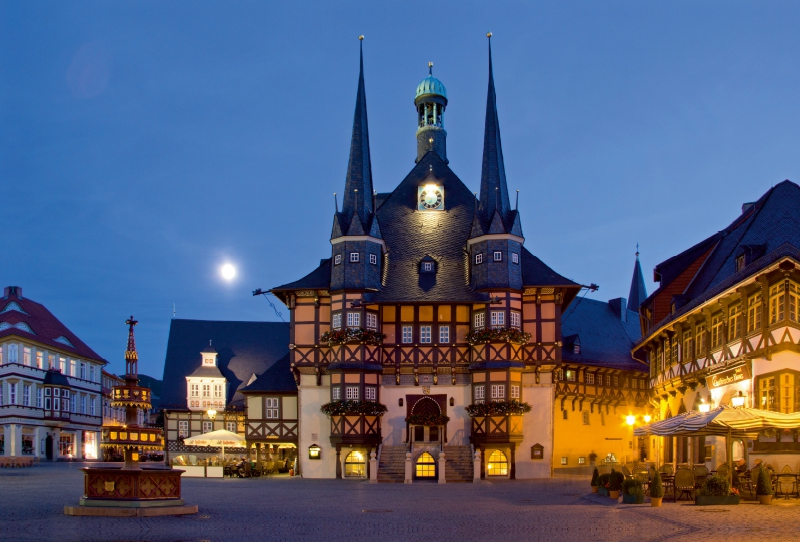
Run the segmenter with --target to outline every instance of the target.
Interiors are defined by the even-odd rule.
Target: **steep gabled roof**
[[[105,363],[108,363],[73,333],[46,308],[40,304],[22,296],[22,290],[19,286],[5,287],[4,295],[0,301],[0,338],[14,335],[52,347],[61,351],[72,353],[76,356]]]
[[[202,363],[200,352],[212,341],[218,352],[218,369],[228,381],[228,404],[240,405],[244,397],[237,391],[245,385],[253,374],[261,374],[288,353],[289,325],[282,322],[213,321],[173,319],[171,323],[164,368],[162,390],[162,408],[186,409],[186,377],[194,372]]]
[[[523,283],[526,286],[545,286],[580,287],[580,285],[571,280],[564,277],[553,270],[538,258],[528,251],[526,247],[522,247]]]

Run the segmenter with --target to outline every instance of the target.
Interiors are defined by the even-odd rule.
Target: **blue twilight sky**
[[[2,285],[21,285],[26,296],[42,303],[110,363],[112,372],[124,371],[125,317],[135,314],[142,372],[161,377],[173,302],[180,318],[258,320],[278,318],[263,298],[252,298],[252,289],[275,286],[303,276],[329,255],[334,192],[343,192],[357,82],[359,33],[364,35],[366,83],[375,189],[390,192],[412,167],[415,156],[414,92],[430,60],[449,93],[446,120],[450,166],[471,189],[478,191],[487,78],[486,31],[493,31],[494,67],[507,176],[511,193],[518,188],[526,246],[555,270],[583,284],[600,283],[599,300],[627,295],[638,241],[650,293],[653,266],[730,223],[742,206],[785,178],[797,181],[800,141],[799,2],[465,2],[238,2],[176,1],[24,2],[0,1],[0,181],[2,185]],[[240,276],[229,284],[219,279],[219,267],[228,260],[238,266]]]

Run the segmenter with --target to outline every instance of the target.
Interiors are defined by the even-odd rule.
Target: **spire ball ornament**
[[[488,39],[489,37],[489,40],[492,36],[492,32],[488,32],[486,35]]]
[[[364,39],[364,35],[360,35],[358,39],[361,41],[365,40]]]

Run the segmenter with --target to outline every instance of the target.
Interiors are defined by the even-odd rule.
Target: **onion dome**
[[[447,96],[445,87],[442,82],[433,76],[431,72],[418,86],[416,91],[415,100],[426,95],[436,95],[440,96],[446,100]],[[430,64],[429,67],[433,67]]]

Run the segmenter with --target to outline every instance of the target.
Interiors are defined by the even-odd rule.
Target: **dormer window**
[[[483,254],[481,253],[479,253],[475,255],[475,265],[482,264],[483,260]]]
[[[334,258],[334,265],[340,265],[342,261],[342,255],[340,254],[336,254]]]
[[[358,263],[360,254],[357,252],[351,252],[350,254],[350,258],[349,258],[351,263]]]
[[[576,354],[580,354],[580,348],[581,348],[579,344],[574,344],[573,347],[573,353]]]
[[[493,261],[497,262],[501,262],[502,260],[502,252],[500,251],[494,251],[493,254]]]
[[[512,253],[511,255],[513,265],[514,264],[519,264],[519,254],[517,253]]]
[[[735,271],[737,272],[745,268],[745,254],[741,254],[736,258],[735,263]]]
[[[432,262],[422,262],[421,272],[433,272],[433,267],[434,267]]]
[[[375,265],[377,265],[377,255],[375,254],[370,254],[369,256],[370,264]]]

